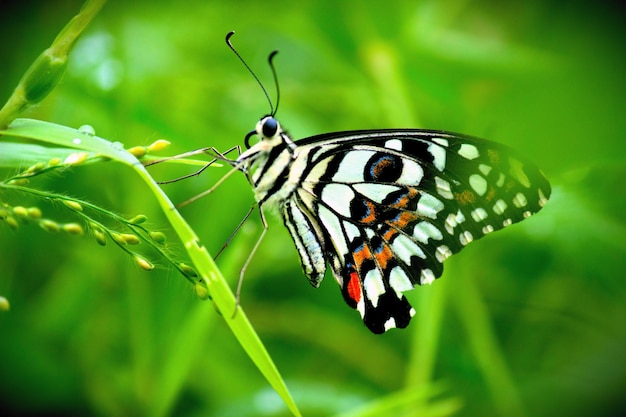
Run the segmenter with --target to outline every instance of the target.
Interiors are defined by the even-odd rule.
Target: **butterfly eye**
[[[279,128],[279,124],[277,120],[270,116],[269,116],[262,120],[261,125],[261,133],[264,138],[270,138],[277,134]]]

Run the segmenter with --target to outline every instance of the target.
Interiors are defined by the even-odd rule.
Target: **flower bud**
[[[156,232],[152,231],[153,232],[149,232],[151,239],[157,243],[161,244],[165,242],[166,241],[166,237],[164,233],[160,232]]]
[[[184,263],[179,263],[178,266],[179,268],[183,273],[186,277],[193,278],[197,277],[198,275],[194,268]]]
[[[134,259],[138,266],[147,271],[150,271],[154,269],[154,265],[145,259],[139,256],[140,255],[136,255],[135,254]]]
[[[29,104],[34,104],[39,102],[49,94],[54,89],[61,79],[67,66],[67,55],[61,56],[53,56],[49,48],[39,56],[26,72],[20,83],[25,99]]]
[[[75,211],[79,211],[79,212],[83,211],[83,208],[81,204],[75,201],[71,200],[62,200],[62,203],[69,208]]]
[[[27,210],[28,217],[32,220],[37,220],[41,218],[42,214],[41,210],[37,207],[29,207]]]
[[[107,240],[106,241],[106,236],[104,232],[101,231],[103,230],[93,228],[93,234],[95,239],[98,244],[102,246],[106,246]]]
[[[45,231],[55,233],[59,231],[60,230],[60,226],[55,222],[51,220],[47,219],[42,219],[39,223],[40,227],[42,227]]]
[[[147,218],[145,215],[141,214],[139,214],[130,219],[129,222],[130,223],[134,225],[136,225],[144,223],[147,219]]]
[[[42,162],[39,162],[28,168],[24,171],[24,174],[35,174],[39,172],[45,168],[46,166],[46,164]]]
[[[28,216],[28,211],[25,207],[21,206],[17,206],[13,207],[13,212],[18,218],[22,219],[26,219]]]
[[[18,230],[19,228],[19,223],[15,218],[15,217],[8,215],[4,220],[9,227],[13,230]]]
[[[117,233],[115,232],[111,232],[111,236],[114,241],[119,245],[126,245],[127,243],[122,234]]]
[[[86,152],[77,152],[71,154],[67,156],[63,162],[64,164],[69,165],[77,165],[84,162],[87,159],[88,155]]]
[[[67,233],[71,235],[77,235],[75,236],[82,235],[84,232],[83,228],[80,224],[76,223],[68,223],[61,226],[62,230]]]
[[[136,146],[129,149],[128,148],[128,152],[138,158],[141,158],[147,154],[147,151],[145,147],[140,146]]]
[[[210,299],[210,294],[204,282],[201,281],[194,284],[194,291],[197,297],[198,296],[201,300],[205,300]]]
[[[168,140],[161,139],[154,142],[150,145],[147,148],[148,152],[157,152],[162,150],[166,148],[171,144]]]
[[[121,236],[126,243],[131,245],[135,245],[140,243],[140,239],[134,234],[133,234],[123,233],[125,234],[121,234]]]
[[[10,307],[9,301],[4,297],[2,296],[0,296],[0,311],[5,311],[3,312],[9,311]]]

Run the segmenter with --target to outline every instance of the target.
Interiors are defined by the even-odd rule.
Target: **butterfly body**
[[[409,129],[349,131],[324,134],[297,141],[291,139],[272,116],[265,116],[245,139],[256,133],[262,140],[243,152],[234,164],[248,176],[260,208],[271,207],[279,212],[296,245],[304,272],[311,284],[318,287],[328,266],[340,286],[346,303],[359,311],[365,324],[373,333],[382,333],[393,327],[405,328],[415,312],[402,293],[418,285],[429,284],[442,274],[444,260],[474,240],[528,217],[541,209],[550,195],[550,185],[539,170],[502,145],[468,136],[440,131]]]

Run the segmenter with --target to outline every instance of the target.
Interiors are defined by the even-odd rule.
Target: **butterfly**
[[[281,128],[274,111],[263,117],[245,139],[246,150],[230,163],[247,176],[262,216],[265,208],[278,211],[296,246],[304,273],[315,288],[319,286],[328,267],[339,285],[345,302],[359,312],[364,323],[371,332],[381,334],[392,328],[406,328],[415,312],[403,294],[419,285],[429,284],[442,275],[444,260],[479,238],[536,214],[547,202],[551,192],[550,184],[538,168],[501,144],[465,135],[443,131],[415,129],[362,130],[327,133],[295,141]],[[250,146],[249,139],[256,134],[261,140]],[[225,41],[254,75],[229,42],[230,32]],[[269,56],[275,79],[276,75],[272,62],[274,52]]]
[[[348,305],[359,312],[366,326],[374,333],[383,333],[392,328],[406,328],[415,312],[403,294],[418,285],[429,284],[442,275],[444,260],[477,239],[524,219],[539,211],[547,203],[551,190],[549,182],[537,167],[517,156],[513,150],[497,143],[459,134],[442,131],[414,129],[365,130],[327,133],[296,141],[292,140],[272,115],[262,118],[246,139],[256,133],[261,141],[251,146],[238,157],[234,165],[248,176],[259,208],[271,207],[279,212],[296,246],[304,273],[315,288],[319,286],[329,265]]]

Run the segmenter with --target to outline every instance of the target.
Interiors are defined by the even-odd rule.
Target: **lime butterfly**
[[[327,133],[295,141],[281,128],[273,112],[263,117],[245,139],[247,149],[230,163],[248,177],[261,213],[266,207],[278,211],[296,246],[304,273],[315,288],[320,285],[328,266],[339,285],[346,303],[359,312],[366,326],[374,333],[383,333],[390,328],[406,328],[415,312],[402,293],[420,285],[429,284],[442,275],[444,260],[477,239],[531,216],[546,204],[551,192],[550,184],[539,169],[503,145],[469,136],[442,131],[414,129],[364,130]],[[249,139],[256,134],[261,140],[250,146]]]

